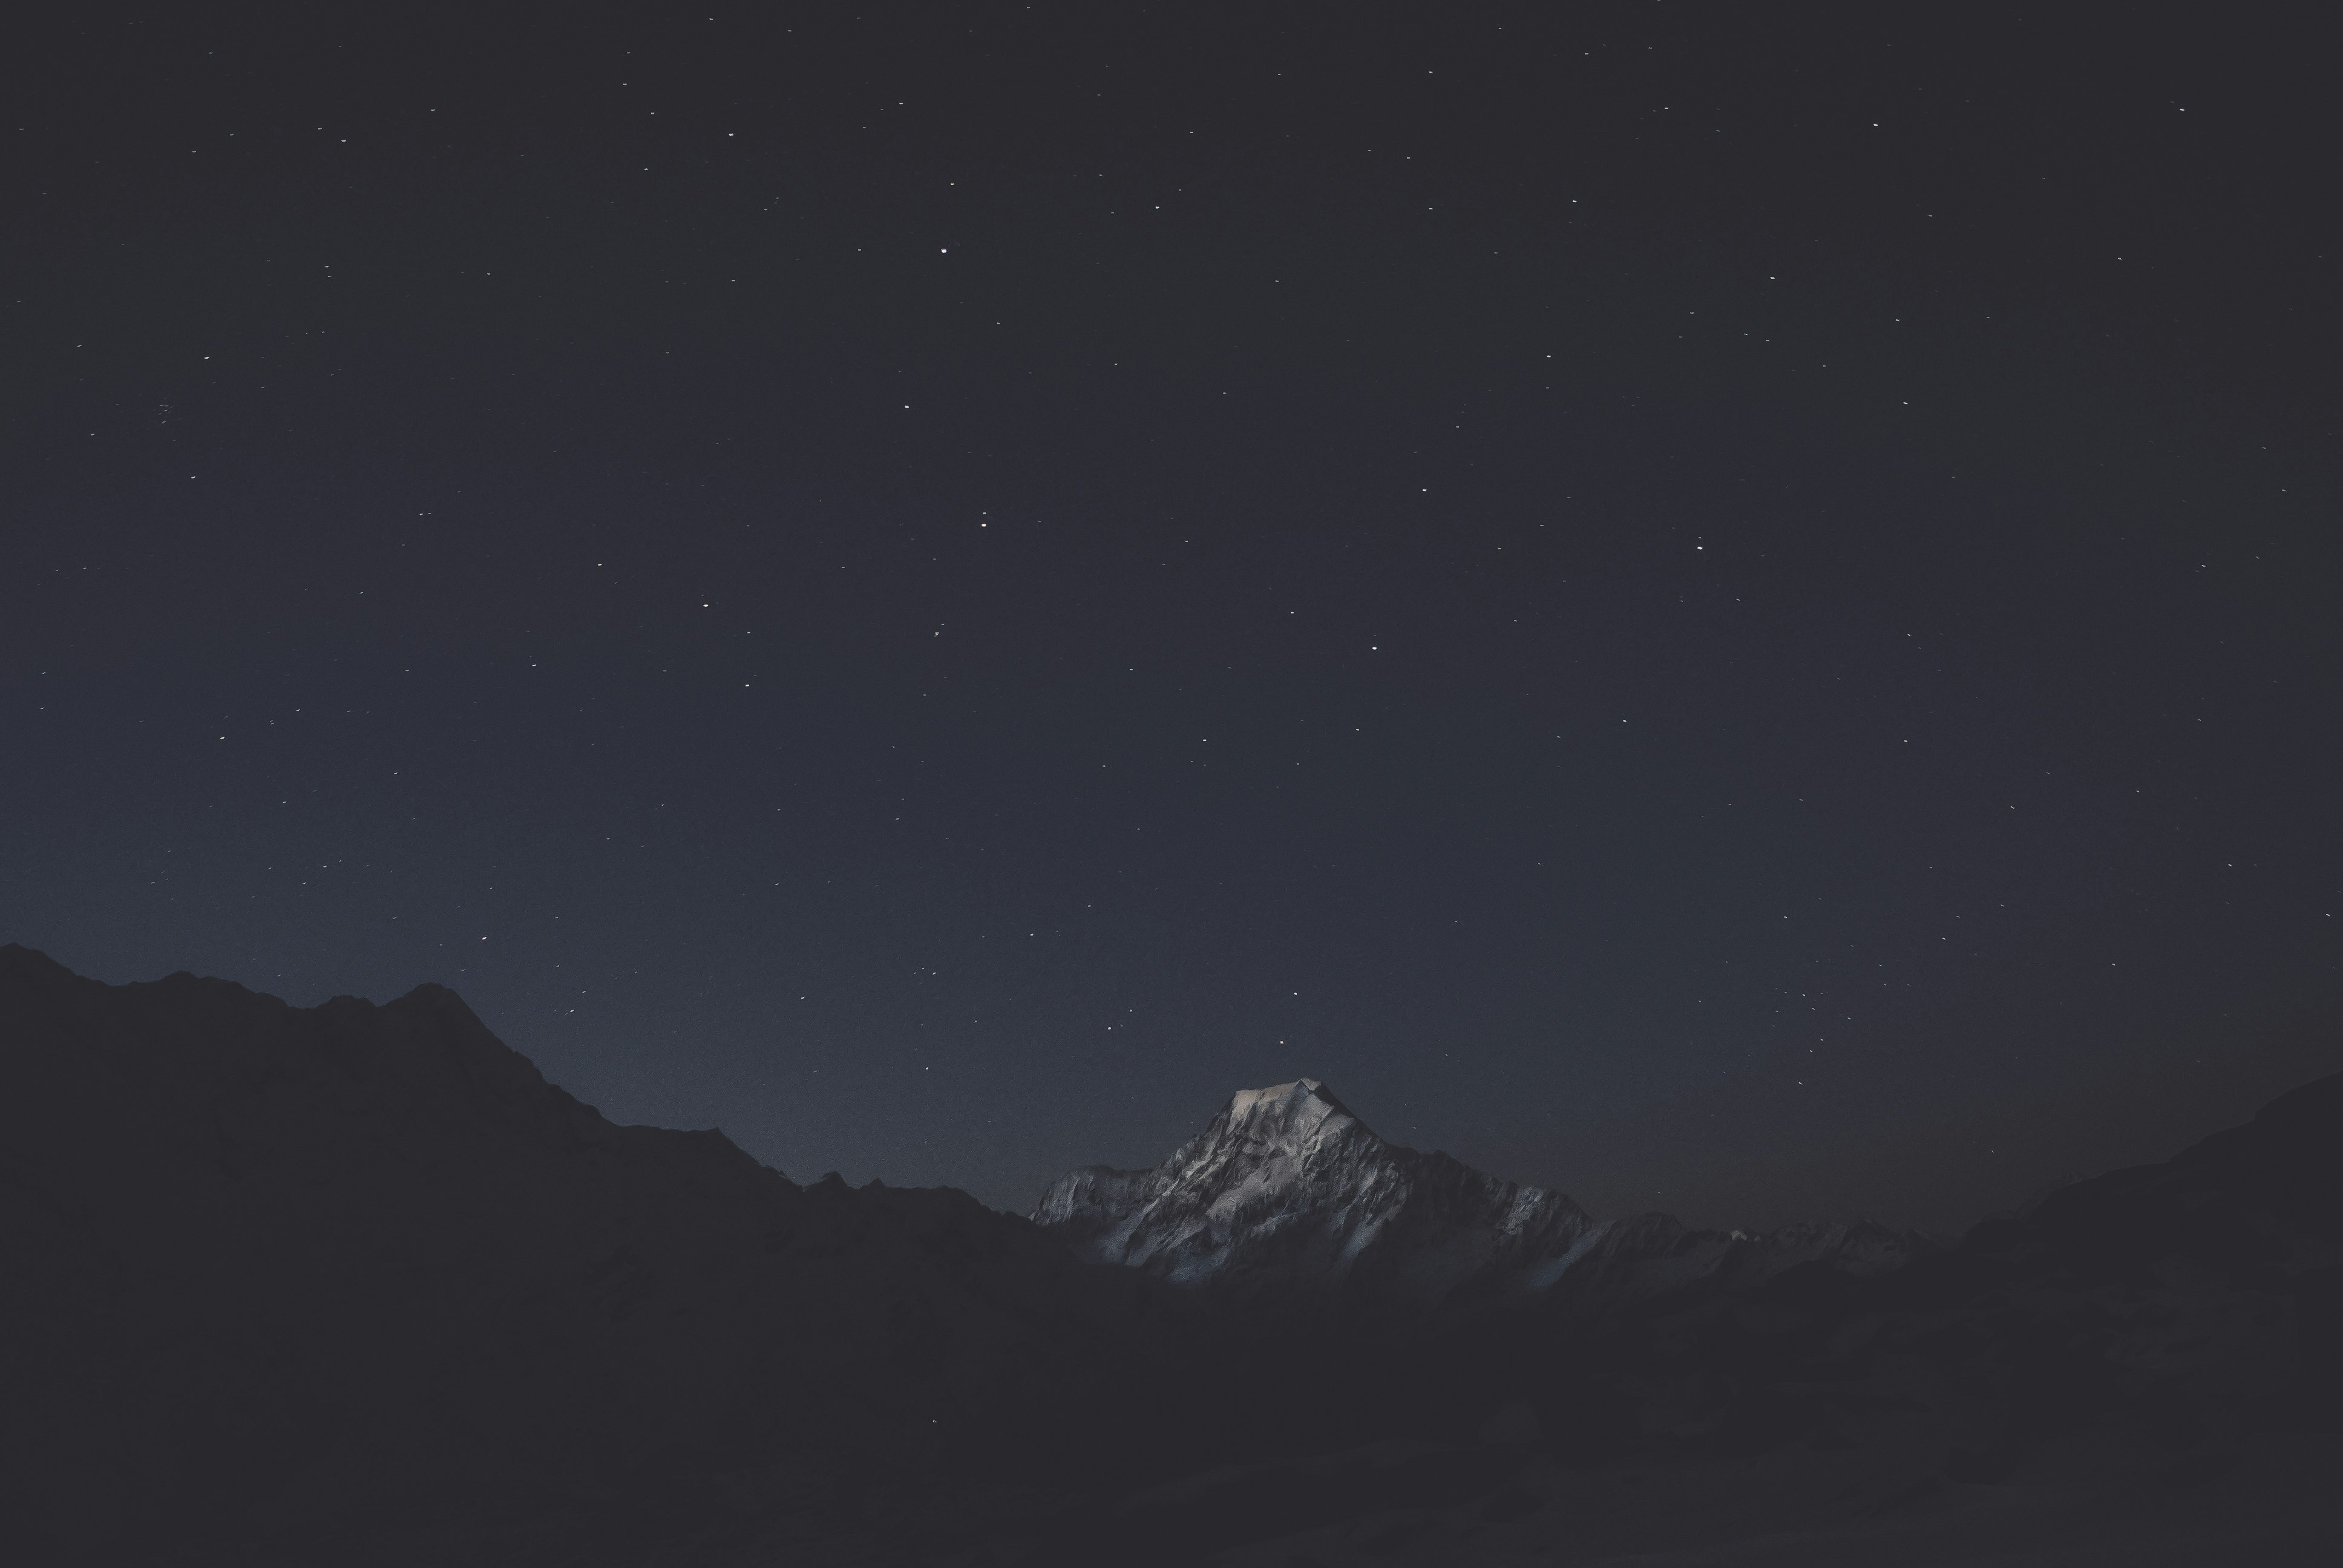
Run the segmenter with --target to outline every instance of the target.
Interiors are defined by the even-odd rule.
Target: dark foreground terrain
[[[1256,1285],[1240,1301],[1077,1256],[1057,1234],[953,1192],[790,1182],[714,1134],[616,1127],[546,1081],[444,989],[301,1010],[218,980],[106,987],[11,946],[0,949],[0,1539],[20,1563],[2326,1563],[2343,1559],[2343,1077],[2315,1081],[2165,1163],[2077,1183],[1945,1249],[1855,1268],[1835,1251],[1783,1270],[1704,1264],[1672,1289],[1390,1302],[1331,1292],[1280,1304]],[[1637,1279],[1716,1240],[1642,1228]]]

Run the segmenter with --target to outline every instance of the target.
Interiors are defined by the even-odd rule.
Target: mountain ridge
[[[1866,1222],[1795,1225],[1759,1235],[1690,1229],[1664,1213],[1598,1221],[1564,1194],[1483,1173],[1441,1151],[1422,1151],[1382,1139],[1316,1078],[1233,1093],[1203,1130],[1148,1171],[1079,1166],[1046,1189],[1029,1217],[1087,1260],[1133,1268],[1177,1286],[1236,1302],[1335,1297],[1361,1309],[1420,1312],[1547,1302],[1593,1313],[1686,1290],[1747,1284],[1815,1261],[1859,1274],[1878,1273],[1935,1249],[1932,1239]]]

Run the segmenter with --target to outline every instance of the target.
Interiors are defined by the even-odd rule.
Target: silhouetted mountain
[[[1150,1171],[1081,1167],[1051,1184],[1030,1216],[1089,1260],[1121,1264],[1211,1295],[1223,1304],[1416,1310],[1544,1307],[1590,1316],[1662,1297],[1750,1287],[1791,1268],[1820,1263],[1857,1275],[1879,1273],[1934,1249],[1926,1238],[1870,1224],[1795,1226],[1761,1236],[1689,1229],[1664,1214],[1599,1222],[1564,1195],[1494,1178],[1438,1151],[1426,1153],[1382,1140],[1315,1079],[1236,1093],[1203,1131]]]
[[[2046,1435],[2105,1421],[2140,1422],[2178,1441],[2266,1426],[2343,1433],[2343,1074],[2304,1085],[2268,1105],[2247,1124],[2217,1133],[2166,1161],[2082,1181],[1972,1229],[1957,1247],[1850,1293],[1836,1310],[1893,1312],[1898,1321],[1963,1323],[1945,1353],[1976,1375],[2003,1382],[2009,1401],[2003,1427],[1962,1463],[1976,1475],[2012,1473],[2023,1468]]]
[[[873,1467],[950,1466],[1000,1456],[1004,1434],[1060,1455],[1070,1417],[1133,1394],[1124,1377],[1161,1312],[1144,1280],[1081,1265],[1027,1224],[950,1190],[849,1189],[834,1176],[803,1188],[750,1159],[720,1134],[614,1126],[497,1040],[452,991],[428,985],[383,1007],[344,997],[310,1010],[189,974],[120,988],[77,978],[33,950],[0,947],[0,1074],[11,1127],[0,1151],[10,1372],[0,1407],[1,1460],[18,1513],[5,1536],[44,1544],[20,1563],[105,1555],[169,1540],[179,1561],[206,1543],[294,1542],[369,1518],[387,1529],[458,1506],[596,1509],[607,1496],[655,1494],[650,1481],[800,1458],[781,1491],[837,1488]]]

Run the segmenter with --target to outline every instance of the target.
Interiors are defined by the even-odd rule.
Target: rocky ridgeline
[[[1236,1093],[1200,1134],[1149,1171],[1083,1166],[1048,1189],[1030,1217],[1090,1260],[1123,1265],[1228,1301],[1321,1303],[1330,1294],[1362,1307],[1427,1311],[1505,1304],[1556,1304],[1594,1312],[1684,1292],[1749,1286],[1807,1263],[1866,1276],[1892,1269],[1932,1249],[1926,1238],[1871,1224],[1801,1225],[1757,1236],[1688,1228],[1664,1213],[1600,1222],[1564,1194],[1498,1179],[1438,1151],[1425,1152],[1383,1141],[1316,1079]]]

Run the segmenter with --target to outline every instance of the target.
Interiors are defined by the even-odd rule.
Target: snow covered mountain
[[[1412,1301],[1437,1302],[1474,1280],[1508,1277],[1561,1256],[1594,1229],[1592,1219],[1566,1196],[1498,1180],[1436,1151],[1429,1154],[1385,1142],[1314,1079],[1235,1094],[1205,1130],[1151,1172],[1085,1168],[1071,1172],[1049,1189],[1031,1217],[1091,1258],[1133,1266],[1180,1284],[1248,1293],[1261,1286],[1351,1285]]]
[[[1754,1284],[1799,1264],[1820,1261],[1857,1275],[1881,1271],[1928,1249],[1925,1239],[1869,1225],[1801,1226],[1762,1236],[1689,1229],[1664,1213],[1599,1222],[1565,1195],[1495,1178],[1439,1151],[1426,1153],[1382,1140],[1316,1079],[1236,1093],[1205,1129],[1151,1171],[1079,1167],[1051,1185],[1030,1217],[1089,1259],[1131,1267],[1177,1284],[1240,1299],[1338,1293],[1353,1302],[1428,1308],[1538,1299],[1598,1311],[1680,1292]]]

